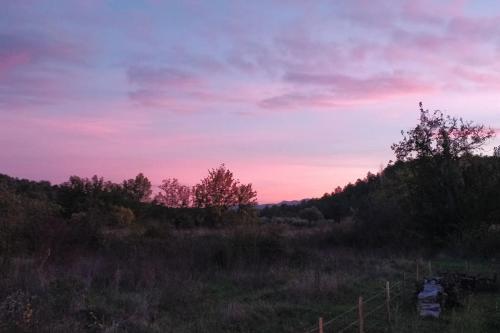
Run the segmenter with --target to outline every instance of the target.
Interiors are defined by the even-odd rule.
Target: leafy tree
[[[405,197],[407,201],[398,203],[402,206],[406,206],[409,217],[407,227],[415,233],[415,239],[420,237],[433,247],[440,247],[447,243],[452,235],[460,234],[465,225],[470,225],[472,221],[468,217],[468,207],[467,193],[471,191],[467,184],[468,166],[475,164],[474,153],[481,150],[487,141],[494,136],[494,131],[484,126],[458,118],[446,116],[440,111],[431,112],[424,110],[420,102],[420,121],[415,128],[407,131],[402,141],[391,146],[398,160],[411,162],[400,168],[405,170],[400,181],[406,188],[406,195],[400,195],[401,200]]]
[[[215,218],[220,219],[221,215],[231,207],[237,206],[241,208],[256,205],[256,193],[252,188],[252,184],[240,184],[239,180],[233,178],[233,173],[222,164],[218,168],[209,170],[209,175],[193,188],[194,201],[194,205],[199,208],[208,208],[215,213]]]
[[[457,118],[447,115],[445,116],[441,111],[437,110],[432,113],[428,110],[424,110],[422,103],[419,103],[420,113],[420,121],[416,127],[406,132],[402,131],[403,140],[391,146],[398,160],[402,161],[421,158],[427,158],[441,156],[448,159],[463,156],[470,155],[476,151],[481,150],[485,143],[494,136],[494,131],[482,125],[475,124],[469,121],[465,121],[461,118]]]
[[[68,217],[69,216],[74,213],[88,210],[91,205],[92,207],[104,188],[104,183],[103,179],[93,175],[92,179],[77,177],[79,176],[70,176],[69,180],[61,184],[59,187],[58,195],[59,201]]]
[[[111,210],[111,206],[121,206],[130,208],[136,211],[141,207],[141,200],[145,200],[151,192],[149,180],[140,174],[137,178],[122,182],[124,185],[114,183],[109,181],[105,181],[102,177],[94,176],[91,178],[83,178],[76,176],[71,176],[68,181],[58,186],[58,202],[63,208],[64,216],[69,217],[75,213],[86,212],[89,220],[101,225],[102,223],[100,216],[108,214]]]
[[[190,206],[191,202],[191,198],[192,192],[190,187],[179,183],[178,179],[174,178],[169,178],[162,181],[162,185],[159,185],[160,191],[155,197],[155,201],[167,207],[176,208],[185,208]]]
[[[133,179],[125,180],[122,185],[123,189],[128,196],[134,201],[139,202],[149,202],[152,192],[152,188],[151,183],[148,178],[141,173],[140,173]]]
[[[32,252],[40,249],[48,236],[52,231],[56,222],[60,216],[61,207],[41,193],[37,193],[37,182],[30,182],[9,177],[3,181],[0,180],[0,253],[6,253],[16,251],[24,252],[28,251]],[[40,183],[41,189],[46,185],[41,182]]]
[[[237,187],[237,203],[239,208],[247,207],[249,206],[253,206],[257,204],[257,200],[256,199],[257,193],[252,188],[252,184],[239,184]]]

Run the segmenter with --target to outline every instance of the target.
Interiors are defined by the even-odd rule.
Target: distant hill
[[[299,200],[294,200],[286,201],[282,201],[278,203],[262,204],[257,205],[256,208],[259,210],[263,209],[268,207],[285,205],[290,206],[294,206],[299,205],[304,202],[309,200],[311,199],[303,199]]]

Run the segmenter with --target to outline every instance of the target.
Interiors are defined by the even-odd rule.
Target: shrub
[[[308,220],[302,218],[296,217],[272,217],[270,221],[271,221],[272,224],[287,224],[292,226],[299,227],[309,226],[310,224]]]
[[[299,212],[299,216],[304,219],[309,220],[307,221],[314,222],[323,219],[324,219],[324,217],[320,210],[317,207],[313,206],[312,207],[308,207],[303,209]]]
[[[135,220],[135,216],[133,212],[130,208],[128,208],[121,206],[113,206],[111,207],[110,218],[110,222],[112,225],[125,226],[131,225]]]

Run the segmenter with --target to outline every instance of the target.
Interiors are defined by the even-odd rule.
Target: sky
[[[223,163],[244,183],[252,183],[260,203],[317,197],[384,167],[394,157],[389,145],[402,139],[400,131],[417,124],[419,101],[432,110],[436,109],[500,129],[500,3],[495,0],[405,1],[343,0],[331,1],[313,0],[196,1],[122,0],[0,1],[0,172],[13,176],[61,183],[73,175],[88,177],[96,174],[117,182],[143,172],[157,187],[163,179],[174,177],[184,184],[193,185],[208,174],[207,170]],[[483,153],[487,154],[500,143],[497,138]]]

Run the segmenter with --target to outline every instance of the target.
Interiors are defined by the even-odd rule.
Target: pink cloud
[[[430,0],[420,0],[418,1],[407,1],[402,4],[401,11],[401,19],[422,24],[434,26],[442,25],[446,18],[458,16],[463,14],[467,0],[457,0],[437,2]]]
[[[4,54],[0,54],[0,78],[2,77],[2,73],[10,70],[21,65],[28,64],[30,61],[30,54],[26,52],[17,52],[19,53]]]
[[[296,92],[298,93],[289,93],[268,98],[263,100],[259,102],[259,106],[264,108],[275,109],[286,109],[300,107],[318,107],[333,108],[339,106],[346,106],[347,103],[343,101],[337,101],[331,96],[326,95],[322,94],[306,94]]]
[[[197,87],[201,84],[200,80],[190,73],[173,68],[163,67],[159,68],[155,67],[141,66],[131,66],[127,72],[127,76],[130,82],[137,85],[162,89],[189,88]]]
[[[138,103],[143,106],[165,108],[170,110],[183,112],[190,111],[189,103],[185,103],[186,95],[205,89],[204,84],[200,78],[188,72],[173,68],[165,67],[133,66],[128,69],[127,74],[128,81],[134,88],[129,92],[129,96],[133,101]]]
[[[5,34],[0,34],[0,61],[2,64],[10,59],[19,57],[23,60],[20,64],[34,64],[48,62],[80,63],[84,60],[85,54],[83,47],[72,43],[53,39],[40,35],[14,34],[15,33]]]
[[[498,36],[500,32],[500,16],[482,17],[473,17],[459,16],[451,19],[447,28],[448,33],[451,35],[457,36],[463,40],[476,41],[483,43],[487,40],[493,39],[498,41]]]
[[[284,78],[286,82],[292,83],[297,91],[269,98],[261,101],[260,106],[270,108],[301,107],[305,106],[318,107],[327,107],[346,106],[389,99],[407,95],[414,95],[431,93],[437,90],[435,86],[410,77],[399,75],[376,75],[366,78],[359,78],[337,74],[287,73]],[[313,91],[308,90],[311,86],[315,88],[320,88]]]
[[[72,138],[76,137],[98,139],[104,139],[121,136],[123,138],[132,133],[143,130],[150,124],[150,120],[136,114],[122,111],[120,118],[116,118],[112,114],[92,115],[84,115],[77,113],[73,114],[69,113],[42,117],[32,112],[24,112],[20,111],[4,116],[4,123],[2,127],[3,131],[15,136],[16,132],[50,133],[50,135],[65,135]],[[11,129],[18,129],[13,131]]]
[[[0,34],[0,106],[11,108],[21,105],[31,105],[44,104],[59,100],[68,94],[67,90],[69,85],[67,66],[83,65],[85,55],[84,48],[70,43],[50,39],[40,35],[31,36],[20,34]]]
[[[160,109],[182,113],[190,113],[205,110],[211,107],[220,107],[228,105],[239,105],[254,106],[264,93],[277,89],[278,85],[267,82],[257,83],[250,80],[245,82],[220,79],[216,73],[209,74],[205,73],[195,73],[175,68],[165,67],[133,66],[128,69],[127,74],[129,83],[132,87],[128,94],[129,98],[139,106]]]
[[[457,77],[465,81],[471,82],[475,84],[484,88],[497,89],[500,87],[500,76],[493,74],[489,71],[485,73],[485,72],[464,67],[455,67],[452,71]]]

